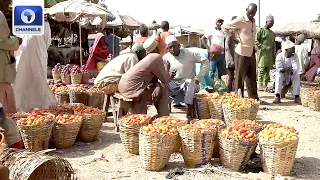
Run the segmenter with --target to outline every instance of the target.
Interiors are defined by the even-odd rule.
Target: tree
[[[319,13],[317,19],[312,21],[313,22],[320,22],[320,15]]]
[[[67,0],[44,0],[45,8],[49,8],[56,4]],[[100,1],[98,0],[87,0],[85,1],[91,2],[96,4]]]

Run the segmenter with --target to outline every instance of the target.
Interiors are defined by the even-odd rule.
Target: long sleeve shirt
[[[180,54],[176,57],[174,56],[170,53],[168,53],[163,56],[163,60],[169,62],[171,66],[169,71],[176,71],[176,75],[174,79],[173,80],[178,83],[184,83],[186,79],[194,79],[195,77],[200,81],[202,81],[209,67],[209,62],[207,58],[199,55],[198,53],[192,52],[190,50],[183,48],[180,49]],[[198,75],[196,77],[195,74],[195,70],[194,72],[195,67],[195,63],[200,63],[201,65],[200,71]]]
[[[254,19],[253,21],[249,20],[247,16],[243,16],[239,16],[228,24],[228,23],[222,25],[222,30],[228,34],[230,30],[234,30],[235,35],[239,42],[235,49],[235,52],[242,56],[250,57],[253,55],[254,49],[256,30],[256,25]]]
[[[308,49],[305,45],[301,44],[303,45],[295,45],[295,53],[297,54],[299,61],[299,74],[301,74],[305,73],[306,70],[309,65],[310,61],[308,54]]]

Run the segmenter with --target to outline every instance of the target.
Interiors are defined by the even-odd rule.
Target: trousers
[[[200,90],[200,86],[196,84],[195,83],[192,79],[188,79],[183,83],[181,84],[175,83],[180,86],[180,89],[176,91],[172,90],[169,86],[169,96],[173,98],[173,104],[179,104],[184,101],[184,103],[188,105],[192,105],[193,103],[195,93],[196,93]]]
[[[247,90],[249,98],[258,99],[257,89],[257,85],[256,78],[257,80],[256,71],[256,63],[255,54],[253,53],[251,57],[243,56],[242,56],[238,54],[237,56],[236,71],[235,90],[236,91],[241,88],[242,96],[244,95],[244,81],[246,82]]]
[[[275,93],[281,95],[283,83],[285,82],[286,84],[286,81],[284,73],[276,72],[275,81]],[[289,76],[292,83],[293,88],[292,93],[294,96],[299,95],[300,95],[300,75],[297,73],[295,73],[291,76]]]
[[[224,63],[225,59],[225,56],[226,55],[222,54],[213,61],[210,61],[209,64],[209,76],[212,78],[214,78],[216,71],[217,73],[217,78],[220,79],[221,79],[221,76],[222,78],[225,62]]]
[[[151,98],[154,89],[145,89],[141,94],[139,97],[133,99],[133,103],[132,108],[129,109],[130,112],[134,114],[147,114],[148,105],[151,101],[152,103],[152,96]],[[168,94],[167,89],[162,83],[161,85],[161,96],[157,102],[153,102],[157,110],[158,116],[160,117],[165,116],[169,116],[170,113],[169,102]]]
[[[269,84],[270,78],[270,73],[269,75],[270,70],[269,68],[263,67],[258,67],[258,82],[264,84],[262,85],[267,86],[268,82]]]

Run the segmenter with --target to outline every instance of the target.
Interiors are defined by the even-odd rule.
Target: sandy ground
[[[139,160],[139,156],[134,155],[130,155],[126,152],[120,140],[119,133],[115,133],[113,123],[105,122],[103,126],[98,138],[96,142],[86,144],[77,142],[75,146],[69,149],[62,150],[58,150],[57,154],[62,157],[67,159],[72,165],[75,171],[76,177],[80,180],[97,180],[120,179],[137,179],[141,180],[148,179],[165,179],[166,172],[176,167],[184,167],[183,160],[180,154],[176,154],[172,155],[169,165],[161,172],[152,172],[143,170],[140,166]],[[320,179],[320,135],[319,131],[320,125],[320,113],[311,111],[307,108],[295,105],[292,100],[284,99],[282,104],[278,105],[271,104],[262,106],[258,114],[258,120],[263,123],[277,122],[288,125],[294,126],[299,132],[300,139],[294,167],[291,177],[294,179]],[[201,168],[191,169],[185,169],[185,174],[176,178],[186,180],[191,179],[248,179],[247,173],[238,173],[232,172],[220,166],[216,159],[212,164]],[[185,118],[185,111],[178,109],[173,109],[172,117]],[[269,93],[260,93],[261,99],[271,103],[273,99],[273,95]],[[156,111],[152,107],[150,111],[151,114]],[[104,159],[96,159],[104,155]]]

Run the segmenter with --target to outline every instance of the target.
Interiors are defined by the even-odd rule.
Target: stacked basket
[[[208,103],[210,97],[209,94],[195,94],[196,104],[197,106],[199,119],[203,119],[210,118],[210,113]]]
[[[78,135],[79,140],[83,142],[91,142],[95,141],[105,119],[105,113],[99,109],[88,107],[82,108],[80,107],[76,109],[74,114],[77,115],[79,115],[83,117],[81,128]]]
[[[82,116],[69,115],[65,114],[66,115],[59,115],[55,117],[56,122],[53,128],[53,140],[56,148],[60,149],[69,148],[73,145],[75,141],[81,127],[82,121]]]
[[[318,83],[311,83],[303,81],[301,83],[300,93],[302,105],[305,107],[308,107],[309,105],[309,96],[308,91],[311,90],[319,90],[320,88],[320,84]]]
[[[120,123],[119,121],[120,129],[120,137],[123,144],[127,152],[131,154],[139,154],[139,135],[140,127],[149,124],[151,117],[147,115],[137,114],[130,114],[132,115],[127,115],[121,118]]]
[[[31,115],[26,118],[21,118],[21,119],[17,121],[18,128],[20,132],[25,148],[31,150],[35,152],[46,149],[48,149],[50,137],[51,137],[52,129],[53,125],[53,121],[52,117],[39,115]]]
[[[308,106],[309,104],[309,108],[310,110],[319,112],[320,110],[320,90],[310,90],[305,94],[307,94],[309,99],[308,99],[309,101]]]
[[[257,135],[255,131],[251,130],[251,127],[247,127],[242,125],[235,124],[223,130],[219,133],[220,145],[220,160],[222,165],[234,171],[242,171],[246,166],[249,159],[254,152],[257,145],[258,140]],[[242,133],[247,133],[244,137]]]
[[[95,87],[93,87],[87,90],[88,95],[87,98],[87,105],[93,107],[98,108],[96,107],[101,107],[103,105],[104,99],[104,92],[101,90]]]
[[[248,119],[250,115],[250,111],[251,107],[250,104],[239,104],[225,103],[224,105],[223,103],[223,108],[224,118],[227,125],[230,125],[231,121],[237,119]]]
[[[176,129],[180,126],[185,125],[189,122],[185,121],[169,116],[164,116],[166,117],[162,117],[155,119],[152,123],[155,125],[160,125],[171,126]],[[182,145],[180,136],[177,134],[175,139],[174,142],[174,147],[173,152],[180,152],[180,150]]]
[[[261,160],[264,172],[272,175],[276,175],[289,176],[293,167],[297,150],[299,138],[294,128],[290,127],[286,127],[281,125],[276,124],[267,125],[267,127],[259,134],[259,138],[260,150]]]
[[[73,87],[72,89],[71,87],[69,93],[70,103],[77,103],[86,104],[87,97],[86,94],[87,89],[82,87]]]
[[[139,153],[142,166],[144,169],[152,171],[159,171],[163,169],[168,162],[173,151],[175,143],[174,143],[178,134],[177,129],[172,128],[169,126],[162,126],[148,125],[150,126],[145,126],[141,128],[139,136]]]
[[[215,129],[210,129],[200,128],[194,125],[186,125],[178,128],[182,141],[182,155],[184,159],[184,161],[187,167],[195,167],[207,164],[210,160],[212,158],[212,154],[214,147],[214,138],[216,131]]]

